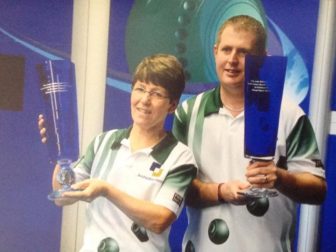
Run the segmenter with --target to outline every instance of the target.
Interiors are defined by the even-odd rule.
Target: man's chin
[[[237,88],[243,88],[244,84],[244,80],[243,80],[240,78],[226,78],[224,79],[223,79],[221,83],[223,84],[221,85],[224,85],[228,87]]]

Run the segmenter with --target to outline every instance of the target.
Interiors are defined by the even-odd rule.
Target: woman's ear
[[[173,99],[170,103],[170,107],[168,111],[169,115],[170,114],[174,113],[178,105],[178,101],[174,100]]]

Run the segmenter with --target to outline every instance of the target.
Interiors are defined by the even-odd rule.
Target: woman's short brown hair
[[[185,87],[185,77],[183,68],[181,64],[175,56],[167,54],[156,54],[146,57],[140,62],[136,68],[133,77],[132,88],[136,82],[139,81],[147,83],[151,83],[162,87],[168,91],[169,97],[172,100],[179,100],[182,93]]]

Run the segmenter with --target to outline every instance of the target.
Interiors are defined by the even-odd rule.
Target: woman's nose
[[[142,102],[146,103],[150,102],[151,98],[151,93],[150,92],[146,92],[142,95],[141,100]]]

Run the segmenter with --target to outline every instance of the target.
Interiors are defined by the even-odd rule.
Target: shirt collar
[[[167,135],[157,144],[153,147],[152,148],[148,148],[149,152],[148,154],[151,154],[158,162],[162,164],[164,161],[169,155],[172,149],[176,146],[178,142],[171,132],[167,132]],[[130,132],[132,128],[133,127],[130,127],[126,129],[122,129],[117,132],[116,131],[115,139],[111,145],[111,149],[118,149],[122,143],[123,142],[127,139],[129,138]]]
[[[111,145],[111,149],[116,149],[120,148],[120,147],[122,140],[126,138],[127,139],[129,138],[130,132],[132,127],[128,127],[130,128],[122,129],[120,130],[115,133],[114,140],[112,144]]]
[[[220,108],[223,106],[222,102],[220,98],[220,84],[210,92],[205,93],[203,94],[207,96],[205,99],[205,103],[204,116],[210,115],[210,114],[214,113],[218,113]]]

